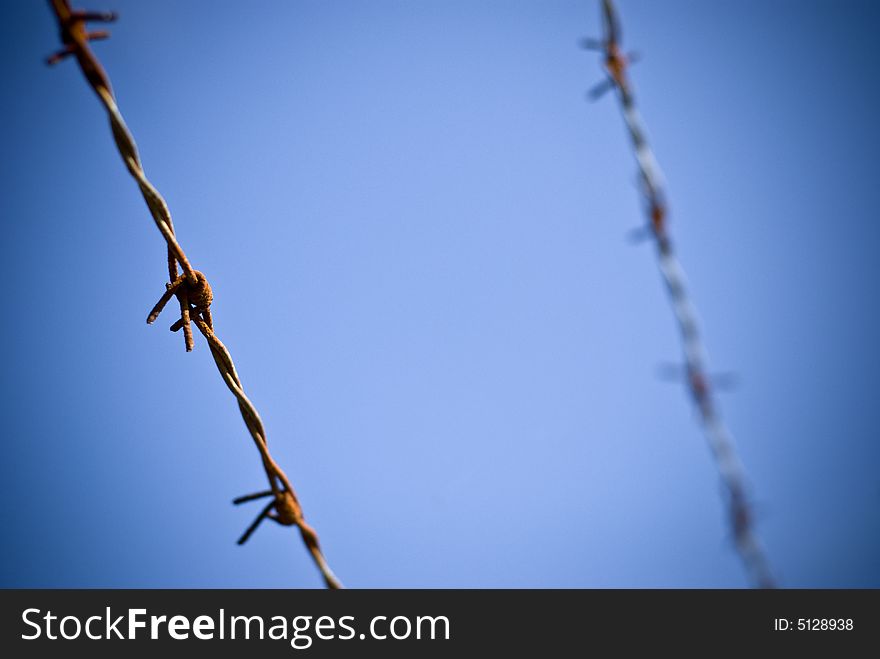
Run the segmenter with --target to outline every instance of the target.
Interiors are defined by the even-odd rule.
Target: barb
[[[603,66],[608,77],[593,89],[590,95],[595,99],[611,89],[616,89],[621,104],[623,116],[635,153],[641,180],[650,230],[656,244],[661,274],[669,294],[682,340],[688,387],[697,407],[709,446],[719,471],[726,495],[730,522],[737,550],[754,584],[765,589],[776,586],[764,550],[754,531],[753,516],[747,497],[744,471],[735,450],[732,435],[720,417],[705,366],[705,353],[694,310],[685,286],[685,278],[668,233],[666,205],[664,201],[662,176],[646,137],[644,124],[637,110],[633,92],[627,76],[628,65],[634,61],[633,55],[621,51],[621,32],[618,18],[612,0],[602,0],[603,41],[587,40],[584,47],[602,51],[604,55]]]
[[[170,212],[164,199],[147,178],[140,160],[135,142],[117,106],[108,76],[88,45],[89,40],[104,39],[110,35],[104,31],[88,33],[86,23],[92,21],[109,22],[117,20],[115,14],[72,10],[67,0],[49,0],[57,19],[63,48],[47,59],[47,64],[54,64],[70,56],[75,57],[87,81],[95,92],[107,112],[115,142],[128,171],[137,183],[155,223],[166,243],[169,280],[164,294],[148,316],[147,322],[152,323],[173,295],[178,298],[181,318],[170,327],[173,332],[183,328],[187,352],[193,349],[192,321],[206,339],[219,372],[227,386],[236,398],[245,424],[259,452],[270,486],[270,493],[274,498],[257,520],[269,517],[283,525],[296,525],[328,588],[343,587],[327,563],[320,548],[317,534],[304,520],[301,508],[289,479],[269,453],[264,426],[256,409],[245,394],[230,353],[215,334],[210,310],[213,294],[205,276],[193,269],[176,237]],[[178,275],[178,264],[184,272]],[[255,523],[246,535],[256,528]],[[276,514],[269,514],[274,507]]]

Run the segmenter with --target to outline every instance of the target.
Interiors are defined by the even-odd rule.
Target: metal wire
[[[72,10],[67,0],[49,0],[58,21],[63,48],[47,61],[52,64],[68,56],[75,57],[86,79],[99,98],[107,112],[115,142],[128,171],[137,183],[155,223],[166,243],[169,282],[164,301],[173,293],[180,302],[181,318],[171,329],[183,328],[187,352],[193,348],[190,322],[194,322],[208,344],[221,377],[237,400],[243,420],[259,452],[275,501],[267,508],[275,507],[277,515],[271,517],[283,525],[296,525],[328,588],[342,588],[341,584],[330,568],[320,548],[317,534],[304,520],[301,508],[289,479],[269,453],[264,426],[256,409],[245,393],[230,353],[214,332],[212,319],[207,307],[211,299],[211,290],[202,274],[194,270],[176,237],[170,212],[164,199],[146,176],[133,138],[117,106],[108,77],[100,63],[88,46],[88,41],[109,36],[104,31],[88,33],[86,21],[114,21],[115,14],[77,11]],[[151,323],[165,303],[161,300],[147,321]],[[178,276],[178,263],[185,274],[187,286]],[[197,303],[193,296],[203,295],[207,304]]]
[[[88,46],[88,40],[107,38],[107,32],[87,32],[86,21],[113,21],[116,15],[72,10],[66,0],[49,0],[58,20],[63,48],[49,59],[50,64],[72,55],[107,112],[115,142],[128,171],[137,183],[155,223],[166,243],[169,280],[167,296],[173,294],[179,299],[181,319],[171,327],[184,329],[186,349],[191,351],[193,344],[190,323],[194,322],[208,344],[221,377],[237,400],[242,417],[260,455],[275,501],[267,507],[248,531],[245,538],[274,505],[277,514],[272,518],[281,523],[298,527],[304,542],[329,588],[341,587],[322,554],[316,533],[304,520],[298,500],[288,478],[269,453],[264,426],[256,409],[245,393],[229,351],[216,335],[208,306],[192,305],[190,296],[206,288],[210,298],[210,288],[201,273],[193,269],[176,237],[171,215],[166,202],[146,176],[133,138],[117,106],[107,74]],[[616,90],[639,169],[650,226],[657,248],[660,271],[669,294],[682,341],[689,389],[697,406],[709,446],[724,485],[729,515],[737,550],[755,585],[772,588],[774,581],[765,553],[754,531],[752,515],[746,492],[744,471],[735,451],[732,436],[719,415],[705,367],[705,352],[681,267],[668,234],[661,174],[646,138],[644,124],[637,110],[627,71],[630,60],[620,49],[620,28],[612,0],[603,0],[604,40],[587,44],[603,51],[607,79],[592,91],[594,98],[610,88]],[[178,263],[189,285],[183,285],[178,275]],[[240,503],[262,495],[249,495],[235,500]],[[152,319],[162,308],[158,304]]]
[[[775,583],[765,552],[754,530],[752,510],[747,497],[744,471],[734,447],[733,437],[720,416],[707,373],[705,351],[692,304],[685,285],[685,277],[669,237],[661,174],[654,155],[647,141],[644,124],[636,107],[633,91],[627,76],[627,69],[632,57],[622,53],[619,22],[612,0],[603,0],[602,7],[604,37],[601,42],[587,40],[586,47],[601,50],[604,54],[603,65],[608,77],[591,91],[591,96],[596,98],[608,90],[615,89],[621,104],[624,121],[634,149],[640,175],[651,233],[656,244],[661,275],[668,291],[682,341],[689,390],[696,404],[710,449],[721,477],[727,501],[729,519],[737,550],[753,583],[758,587],[773,588]]]

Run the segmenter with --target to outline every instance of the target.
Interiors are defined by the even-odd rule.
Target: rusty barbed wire
[[[667,207],[664,200],[662,177],[654,155],[647,141],[644,124],[637,109],[633,92],[627,76],[628,65],[634,61],[633,55],[624,53],[621,48],[621,32],[616,10],[611,0],[602,0],[603,40],[585,40],[584,47],[604,52],[603,67],[608,77],[590,90],[590,96],[595,100],[609,90],[616,90],[621,103],[623,116],[635,153],[645,200],[650,232],[656,244],[661,274],[669,294],[682,341],[688,386],[698,409],[707,440],[721,477],[727,499],[729,520],[737,550],[754,584],[759,587],[772,588],[775,583],[765,552],[754,531],[753,516],[746,489],[744,470],[736,453],[732,435],[720,416],[705,365],[705,352],[694,310],[685,286],[684,273],[674,251],[667,227]]]
[[[70,56],[75,57],[86,79],[102,103],[108,115],[114,140],[127,169],[138,185],[155,223],[167,245],[167,262],[169,277],[165,292],[148,316],[147,322],[152,323],[172,296],[178,298],[181,316],[171,327],[172,331],[183,330],[186,350],[191,351],[194,346],[191,323],[195,323],[208,344],[215,363],[225,383],[236,399],[244,422],[259,452],[270,487],[268,491],[235,499],[235,504],[263,496],[273,497],[238,543],[243,543],[262,520],[268,517],[285,526],[296,526],[328,588],[342,588],[322,554],[316,532],[305,522],[302,510],[289,479],[269,453],[264,426],[256,409],[245,393],[229,351],[215,334],[210,310],[213,294],[205,276],[193,268],[176,238],[171,215],[165,200],[147,178],[140,160],[135,142],[117,106],[109,78],[88,44],[89,40],[104,39],[110,35],[105,31],[88,32],[86,22],[111,22],[116,20],[116,14],[73,10],[67,0],[50,0],[50,5],[58,21],[63,48],[47,59],[47,64],[54,64]],[[178,264],[184,273],[178,274]]]

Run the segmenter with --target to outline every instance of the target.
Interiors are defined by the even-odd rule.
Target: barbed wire
[[[72,55],[107,112],[114,140],[128,171],[136,181],[156,225],[166,243],[169,279],[165,292],[146,320],[152,324],[172,296],[178,299],[181,317],[170,327],[173,331],[183,330],[186,351],[194,348],[191,324],[195,324],[207,343],[222,379],[238,402],[240,413],[257,448],[271,489],[233,500],[237,504],[263,497],[273,497],[238,542],[244,543],[266,516],[283,525],[296,525],[328,588],[342,587],[324,558],[316,532],[305,522],[301,508],[290,481],[268,451],[264,425],[253,403],[247,398],[228,349],[215,334],[210,310],[213,294],[205,275],[192,267],[176,237],[171,215],[165,200],[147,178],[133,138],[119,110],[107,74],[88,46],[88,41],[108,38],[107,31],[87,32],[87,21],[112,22],[116,14],[72,10],[67,0],[49,0],[58,21],[63,48],[46,60],[52,64]],[[645,126],[638,112],[626,71],[633,58],[621,51],[619,22],[611,0],[602,0],[604,39],[586,42],[585,46],[603,51],[607,78],[590,92],[594,99],[614,88],[621,102],[624,120],[634,148],[644,194],[650,230],[657,247],[660,270],[670,298],[682,341],[688,385],[698,409],[706,436],[724,486],[736,548],[756,586],[773,587],[775,583],[763,548],[754,531],[753,517],[746,490],[744,471],[735,451],[732,435],[720,416],[705,367],[705,352],[692,304],[686,289],[683,271],[676,256],[667,229],[667,213],[660,171],[646,137]]]
[[[754,530],[753,514],[747,497],[744,470],[735,450],[732,435],[720,416],[705,367],[706,357],[694,309],[686,288],[684,273],[672,245],[667,226],[667,209],[664,198],[662,177],[653,152],[647,141],[644,123],[636,107],[633,91],[627,76],[628,67],[634,57],[621,51],[621,32],[616,10],[611,0],[602,0],[603,40],[585,40],[585,48],[603,51],[603,65],[608,77],[591,90],[590,96],[595,99],[613,88],[620,99],[624,121],[635,151],[651,234],[656,244],[661,274],[669,294],[682,341],[688,387],[696,404],[710,449],[721,477],[727,500],[729,520],[737,550],[753,583],[759,587],[772,588],[775,583],[765,552]]]
[[[301,507],[288,477],[272,457],[268,449],[265,430],[258,412],[245,393],[229,351],[215,334],[210,309],[214,294],[204,274],[193,269],[177,239],[168,205],[146,176],[133,138],[117,106],[109,78],[97,58],[88,46],[88,41],[108,38],[107,31],[88,32],[86,22],[111,22],[116,20],[116,14],[73,10],[67,0],[49,0],[58,22],[63,48],[47,59],[47,63],[53,64],[71,56],[75,57],[86,79],[102,103],[108,115],[114,140],[127,169],[138,185],[155,223],[167,245],[167,262],[169,277],[165,292],[148,316],[147,322],[152,323],[172,296],[178,298],[181,318],[170,327],[172,331],[183,330],[186,351],[191,351],[194,346],[191,323],[195,324],[207,342],[218,370],[226,385],[237,400],[243,420],[259,452],[270,487],[268,491],[235,499],[236,504],[265,496],[273,498],[241,538],[239,544],[245,541],[261,521],[267,517],[285,526],[296,526],[328,588],[342,588],[341,584],[330,568],[321,551],[317,534],[305,521]],[[178,264],[184,273],[178,275]]]

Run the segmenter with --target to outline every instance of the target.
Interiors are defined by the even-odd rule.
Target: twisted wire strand
[[[602,0],[603,42],[594,45],[604,52],[604,66],[608,78],[594,90],[594,97],[609,89],[615,89],[620,100],[624,121],[635,153],[652,236],[656,245],[661,275],[669,295],[682,342],[688,386],[700,416],[706,439],[720,475],[727,502],[729,519],[737,551],[753,584],[762,588],[775,588],[775,581],[764,549],[754,529],[753,516],[747,494],[745,472],[735,450],[733,437],[720,415],[707,373],[705,351],[694,308],[686,288],[684,273],[673,247],[667,228],[662,176],[654,154],[647,140],[645,125],[637,109],[633,92],[627,76],[627,68],[632,58],[621,51],[619,20],[612,0]]]
[[[85,30],[86,20],[113,20],[115,15],[73,11],[66,0],[49,0],[58,21],[64,48],[50,60],[50,64],[70,54],[75,57],[87,81],[93,89],[107,112],[114,140],[128,171],[136,181],[152,217],[167,246],[167,260],[170,283],[178,278],[178,263],[191,284],[196,285],[199,281],[197,275],[176,237],[170,211],[163,197],[147,178],[133,136],[128,129],[115,100],[108,76],[88,45],[88,40],[96,37]],[[334,574],[321,551],[317,534],[305,521],[294,490],[288,477],[272,457],[268,449],[264,425],[256,408],[246,395],[229,351],[215,334],[210,314],[207,309],[190,314],[189,301],[185,293],[177,294],[181,310],[180,326],[184,329],[187,351],[193,349],[190,321],[194,322],[209,345],[213,359],[226,385],[237,400],[242,417],[258,451],[275,500],[279,501],[286,496],[290,497],[294,512],[291,521],[298,527],[304,543],[328,588],[341,588],[342,584]]]

